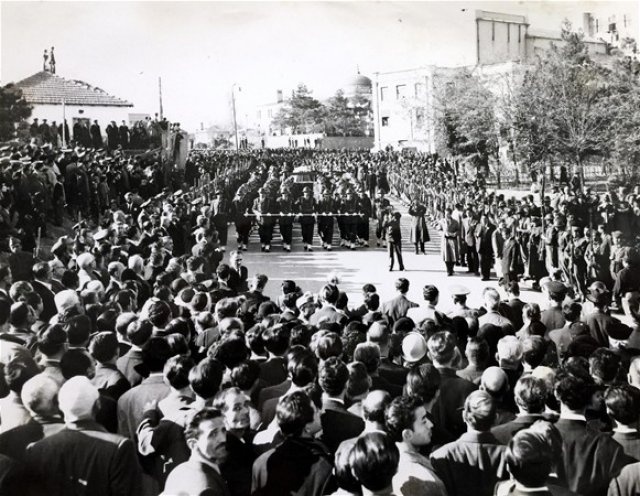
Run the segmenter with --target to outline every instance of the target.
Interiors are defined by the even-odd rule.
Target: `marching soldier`
[[[294,203],[292,199],[288,188],[284,188],[277,203],[277,209],[280,214],[283,214],[278,218],[280,233],[283,244],[283,249],[288,252],[291,251],[293,223]]]
[[[377,246],[381,246],[381,240],[386,248],[384,225],[387,216],[390,212],[391,206],[389,200],[384,196],[385,194],[383,190],[378,190],[378,195],[375,201],[375,208],[377,223],[376,228]]]
[[[250,217],[246,216],[247,211],[249,207],[249,194],[246,188],[240,187],[233,201],[233,206],[235,217],[235,223],[237,235],[238,250],[247,250],[252,222]]]
[[[332,245],[334,226],[334,220],[333,213],[337,207],[330,190],[326,189],[323,192],[322,199],[317,203],[318,219],[318,234],[321,240],[323,249],[330,251],[332,250]]]
[[[458,258],[458,235],[460,228],[459,224],[452,216],[452,209],[447,207],[445,218],[441,221],[441,225],[443,233],[441,248],[442,256],[446,266],[448,276],[452,276],[454,272],[454,266]]]
[[[358,218],[357,216],[359,208],[358,201],[355,197],[353,190],[349,189],[347,192],[345,200],[342,205],[341,212],[344,214],[343,217],[345,236],[345,245],[352,250],[356,250],[356,239]]]
[[[213,224],[218,233],[220,248],[222,251],[226,251],[226,247],[228,235],[228,225],[230,209],[230,204],[225,194],[220,190],[215,192],[215,197],[212,203],[213,215]]]
[[[300,223],[302,232],[302,237],[305,251],[313,251],[313,238],[315,222],[316,202],[312,195],[312,188],[306,185],[303,190],[303,196],[297,201],[296,208],[298,215],[298,219]]]
[[[358,190],[358,198],[360,216],[358,217],[357,228],[357,237],[360,245],[364,247],[369,247],[369,218],[371,217],[373,209],[371,199],[361,187]]]
[[[268,214],[273,214],[275,211],[275,202],[267,194],[266,188],[261,188],[259,191],[259,197],[254,201],[253,208],[253,212],[256,216],[256,221],[258,225],[258,229],[261,245],[261,251],[266,252],[270,252],[275,218]]]

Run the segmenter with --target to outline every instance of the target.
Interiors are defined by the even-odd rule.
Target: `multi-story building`
[[[374,79],[373,101],[375,144],[376,149],[408,147],[435,153],[436,148],[434,124],[436,88],[454,76],[462,67],[439,67],[432,64],[400,71],[376,73]],[[474,24],[468,27],[475,30],[475,65],[466,68],[474,71],[496,83],[496,91],[500,90],[502,82],[508,81],[514,72],[515,64],[526,63],[542,51],[548,50],[552,43],[561,43],[560,34],[531,29],[526,16],[482,11],[476,11]],[[602,57],[608,53],[608,44],[591,36],[584,39],[591,54]]]

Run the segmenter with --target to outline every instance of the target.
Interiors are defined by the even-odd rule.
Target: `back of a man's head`
[[[90,336],[92,328],[92,324],[90,318],[85,315],[77,315],[68,320],[65,326],[69,346],[76,347],[86,346]]]
[[[377,344],[365,342],[357,345],[355,349],[353,359],[364,364],[369,375],[372,375],[376,373],[380,364],[380,350]]]
[[[142,347],[142,359],[143,363],[150,373],[162,372],[165,364],[172,354],[170,345],[164,337],[151,337]]]
[[[520,378],[517,382],[514,389],[514,396],[516,404],[520,410],[526,413],[535,414],[544,412],[548,392],[546,384],[544,380],[531,375],[527,375]]]
[[[301,347],[296,347],[296,349],[291,351],[288,355],[288,362],[287,367],[292,383],[299,387],[303,387],[314,382],[318,374],[318,361],[316,357],[309,349]]]
[[[468,339],[465,350],[465,354],[470,364],[482,367],[488,365],[490,358],[490,353],[489,346],[486,340],[478,337],[472,337]]]
[[[558,401],[566,408],[575,412],[580,412],[584,410],[590,402],[593,386],[593,381],[589,381],[586,377],[579,377],[565,371],[561,371],[556,375],[554,387],[554,393]]]
[[[335,305],[338,300],[340,293],[338,287],[332,284],[327,284],[321,289],[320,293],[320,297],[323,302],[330,304]]]
[[[615,420],[619,424],[625,426],[635,426],[640,418],[640,391],[629,385],[616,385],[608,388],[605,393],[604,398],[609,416]]]
[[[500,339],[497,344],[497,358],[500,364],[511,365],[515,365],[519,363],[522,357],[522,343],[517,337],[509,335]]]
[[[494,423],[496,414],[496,407],[495,402],[490,394],[485,391],[479,390],[471,393],[465,401],[463,412],[463,418],[468,426],[478,431],[486,431],[490,430]]]
[[[314,420],[314,407],[311,399],[304,391],[298,390],[281,397],[276,408],[276,419],[281,432],[286,437],[300,437],[302,434],[306,425]]]
[[[499,367],[493,366],[486,369],[481,376],[480,388],[490,394],[494,398],[498,399],[507,393],[509,389],[509,381],[505,371]]]
[[[435,333],[429,340],[428,343],[429,357],[433,360],[435,365],[444,367],[445,366],[449,366],[455,355],[456,340],[452,333],[445,331]]]
[[[368,395],[362,401],[363,418],[367,421],[382,424],[384,424],[384,413],[386,408],[391,401],[391,397],[388,392],[380,390],[375,390],[368,393]]]
[[[404,295],[407,291],[408,292],[410,284],[408,280],[405,278],[400,278],[396,280],[395,285],[396,290]]]
[[[389,344],[389,339],[390,333],[388,325],[383,321],[378,321],[372,323],[367,332],[367,340],[373,343],[378,344],[381,348]]]
[[[22,403],[29,412],[32,417],[50,418],[59,415],[58,401],[57,397],[60,386],[52,377],[45,374],[38,374],[26,382],[22,387],[21,396]]]
[[[538,488],[546,485],[548,477],[553,466],[553,458],[551,450],[548,444],[539,433],[526,429],[516,433],[508,445],[505,458],[510,473],[516,481],[527,488]]]
[[[349,375],[348,369],[342,360],[336,357],[330,357],[320,365],[318,382],[323,391],[330,397],[335,397],[339,396],[345,391]]]
[[[486,288],[483,292],[483,296],[484,300],[487,310],[492,311],[497,311],[500,301],[500,296],[497,290],[493,288]]]
[[[398,469],[399,459],[399,451],[394,441],[387,434],[379,433],[368,433],[359,437],[354,445],[352,457],[352,466],[354,474],[362,486],[370,491],[383,491],[391,486],[392,480]]]

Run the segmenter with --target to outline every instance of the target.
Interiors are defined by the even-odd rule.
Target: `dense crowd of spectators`
[[[428,284],[422,290],[424,302],[408,301],[409,278],[396,280],[397,296],[384,302],[373,285],[364,283],[360,299],[351,302],[334,275],[316,295],[292,281],[284,281],[277,299],[266,296],[267,276],[242,264],[242,251],[224,251],[228,223],[220,204],[249,190],[243,184],[288,182],[277,171],[293,161],[341,178],[348,172],[347,183],[360,182],[364,191],[386,189],[429,206],[428,219],[436,226],[453,200],[484,186],[456,184],[443,191],[442,207],[434,210],[429,198],[406,191],[395,178],[412,160],[389,154],[278,151],[247,153],[244,157],[212,152],[193,152],[183,173],[172,182],[158,176],[147,192],[141,182],[120,190],[97,216],[95,229],[87,227],[83,209],[72,210],[79,218],[75,229],[53,243],[51,260],[40,260],[27,245],[28,220],[11,188],[5,188],[9,254],[0,267],[0,488],[1,494],[175,495],[179,494],[266,495],[451,495],[534,494],[631,495],[640,492],[640,299],[639,270],[628,249],[622,262],[626,285],[613,294],[604,280],[593,280],[581,296],[560,273],[538,280],[547,301],[543,306],[521,299],[519,279],[508,277],[500,290],[487,286],[480,309],[467,306],[469,290],[459,285],[448,288],[455,309],[447,314],[440,309],[441,288]],[[57,153],[50,157],[46,147],[9,151],[26,157],[8,159],[17,184],[60,165]],[[103,172],[115,163],[128,172],[146,164],[154,171],[154,158],[129,159],[117,153],[97,152],[87,161]],[[523,205],[486,194],[496,222]],[[70,155],[63,178],[71,165],[82,171],[87,165],[81,148]],[[632,326],[624,324],[609,311],[616,297]],[[448,181],[447,164],[439,162],[435,169]],[[119,183],[104,179],[109,188]]]

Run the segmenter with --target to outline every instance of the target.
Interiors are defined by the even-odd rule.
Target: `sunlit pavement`
[[[305,291],[318,292],[333,272],[339,275],[340,289],[346,292],[351,306],[359,305],[362,301],[361,290],[364,283],[375,284],[382,302],[395,296],[394,283],[399,277],[406,277],[410,282],[409,299],[419,303],[423,302],[422,289],[426,284],[435,284],[441,290],[440,307],[444,310],[451,306],[450,286],[462,284],[472,291],[468,299],[469,306],[476,307],[482,305],[481,290],[486,287],[499,287],[495,277],[490,281],[481,281],[480,277],[467,273],[466,267],[456,267],[455,276],[447,276],[439,251],[440,233],[430,227],[431,242],[427,244],[427,255],[415,254],[413,245],[409,243],[410,219],[403,205],[394,201],[394,207],[402,212],[403,252],[405,271],[399,272],[397,262],[393,272],[389,272],[389,262],[386,249],[376,246],[374,221],[370,222],[370,248],[358,248],[354,251],[336,245],[337,235],[337,225],[335,230],[333,251],[329,252],[322,249],[317,233],[314,239],[314,252],[304,252],[301,239],[299,225],[295,224],[293,249],[291,253],[283,252],[277,228],[269,254],[261,251],[256,227],[252,233],[248,251],[242,253],[250,274],[263,273],[270,278],[265,293],[273,299],[280,294],[281,282],[288,279],[293,280]],[[541,293],[528,290],[527,285],[522,284],[522,301],[543,303],[544,299]],[[230,226],[228,251],[236,248],[235,229]]]

